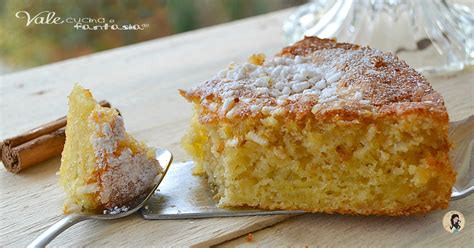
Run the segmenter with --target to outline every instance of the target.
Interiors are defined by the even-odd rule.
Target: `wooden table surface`
[[[190,159],[180,147],[179,142],[187,127],[192,111],[191,106],[178,95],[178,88],[189,88],[203,81],[233,61],[238,62],[244,61],[252,53],[262,52],[268,55],[276,53],[285,43],[281,29],[282,21],[292,10],[286,10],[265,15],[107,51],[6,75],[0,76],[0,139],[5,138],[65,115],[67,110],[67,96],[75,82],[91,89],[97,99],[106,99],[121,111],[128,131],[137,138],[157,147],[164,147],[174,152],[176,162]],[[426,216],[393,218],[387,217],[363,217],[317,214],[307,214],[295,217],[285,216],[249,217],[170,221],[146,221],[138,214],[120,220],[110,221],[86,221],[75,226],[58,237],[51,243],[55,246],[206,246],[212,245],[235,246],[289,246],[302,247],[306,245],[361,246],[441,246],[445,245],[466,246],[474,244],[474,196],[451,203],[449,208],[461,211],[466,216],[466,228],[460,235],[453,235],[444,231],[441,224],[442,217],[448,210],[436,211]],[[61,208],[64,194],[58,186],[56,173],[60,163],[58,157],[28,169],[17,175],[0,168],[1,199],[0,204],[0,247],[24,247],[49,226],[62,217]],[[443,94],[452,120],[458,120],[474,113],[473,69],[469,69],[455,75],[433,78],[429,78],[435,88]],[[249,242],[247,238],[247,232],[253,232],[254,241]]]

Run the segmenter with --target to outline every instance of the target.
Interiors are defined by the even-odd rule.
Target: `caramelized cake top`
[[[435,92],[423,76],[411,68],[394,54],[347,43],[339,43],[331,39],[320,39],[316,37],[305,37],[305,39],[283,49],[277,56],[266,61],[264,55],[252,55],[245,64],[232,64],[226,69],[221,71],[211,79],[196,87],[186,91],[181,89],[180,93],[187,99],[201,105],[204,109],[199,121],[206,122],[221,119],[231,119],[248,116],[284,115],[290,118],[300,119],[310,114],[320,117],[339,115],[344,118],[351,119],[362,116],[379,116],[385,114],[415,111],[420,112],[440,112],[442,118],[448,120],[442,97]]]

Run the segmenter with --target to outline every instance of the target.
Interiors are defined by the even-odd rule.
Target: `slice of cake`
[[[181,95],[194,104],[195,112],[189,131],[183,140],[185,149],[191,154],[197,165],[195,172],[203,172],[215,190],[221,207],[249,206],[268,209],[304,210],[314,212],[373,215],[404,215],[427,212],[435,209],[447,207],[455,176],[448,154],[450,147],[448,139],[448,115],[441,95],[433,90],[425,78],[393,54],[366,47],[307,36],[304,40],[284,49],[274,58],[266,60],[263,55],[252,55],[247,63],[231,65],[211,79],[192,89],[180,91]]]
[[[66,139],[61,161],[60,174],[60,184],[68,195],[64,207],[64,212],[101,212],[107,209],[121,208],[123,204],[147,192],[152,185],[157,174],[161,172],[161,168],[155,157],[155,150],[137,141],[125,132],[124,123],[122,118],[115,109],[102,107],[96,103],[90,91],[76,85],[69,96],[69,111],[67,116]]]

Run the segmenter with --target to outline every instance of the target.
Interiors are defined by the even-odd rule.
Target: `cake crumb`
[[[263,54],[255,54],[251,55],[248,59],[249,63],[256,65],[262,65],[265,61],[265,55]]]
[[[192,171],[192,175],[196,176],[203,175],[204,175],[205,172],[203,168],[201,167],[203,166],[195,166]]]
[[[247,237],[247,241],[249,242],[253,242],[254,240],[253,234],[252,233],[248,233]]]

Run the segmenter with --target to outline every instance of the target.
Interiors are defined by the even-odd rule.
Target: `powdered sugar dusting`
[[[123,120],[120,116],[116,116],[112,122],[96,123],[95,127],[95,131],[91,138],[91,141],[96,154],[96,163],[100,174],[99,197],[102,204],[108,208],[113,208],[138,196],[147,190],[153,183],[153,181],[161,169],[156,159],[149,159],[144,152],[133,154],[129,147],[119,147],[119,144],[127,139],[124,126]]]
[[[222,87],[215,90],[220,90],[224,99],[222,111],[230,109],[228,107],[235,99],[241,95],[243,89],[251,91],[259,95],[265,95],[272,98],[276,98],[280,100],[292,99],[297,100],[300,96],[309,95],[319,96],[321,101],[326,101],[337,98],[336,91],[337,83],[342,74],[337,69],[334,65],[327,65],[315,66],[313,62],[313,57],[307,57],[298,56],[294,57],[277,57],[271,60],[267,61],[262,65],[257,65],[250,63],[246,63],[238,65],[234,65],[223,72],[218,73],[214,79],[222,81]],[[326,90],[323,95],[321,90]]]
[[[114,215],[126,212],[129,210],[129,206],[124,206],[118,207],[120,206],[113,206],[115,207],[103,210],[103,214]]]
[[[216,108],[205,98],[210,95],[219,96],[221,100],[219,116],[231,119],[243,111],[248,111],[254,114],[261,113],[267,114],[284,113],[284,107],[295,102],[314,102],[314,104],[321,104],[339,100],[340,95],[354,95],[349,99],[363,103],[368,103],[360,91],[352,92],[339,86],[344,78],[344,70],[339,66],[351,59],[351,55],[341,49],[332,51],[318,51],[310,56],[298,56],[292,57],[288,56],[278,57],[266,61],[260,65],[249,63],[233,64],[226,69],[221,71],[212,79],[190,91],[201,91],[202,103],[211,110]],[[319,62],[324,58],[324,63]]]
[[[315,115],[324,111],[335,109],[341,109],[375,113],[387,105],[398,106],[403,103],[426,104],[442,106],[444,101],[430,86],[422,76],[393,54],[346,43],[338,43],[333,40],[306,37],[304,40],[282,50],[279,56],[266,60],[256,55],[251,56],[248,63],[234,64],[216,74],[213,78],[196,87],[186,91],[180,91],[183,96],[210,111],[200,116],[200,121],[208,121],[218,118],[232,119],[238,116],[252,116],[285,114],[289,116],[302,116],[311,113]],[[217,103],[217,107],[210,105]],[[213,111],[216,107],[219,111]]]
[[[111,127],[111,123],[106,122],[101,124],[102,123],[96,123],[95,128],[96,133],[91,137],[91,141],[95,150],[97,158],[97,164],[99,168],[104,168],[107,164],[107,156],[111,154],[118,149],[118,142],[125,139],[125,129],[119,127],[124,127],[123,119],[118,116],[114,121],[114,127]]]

